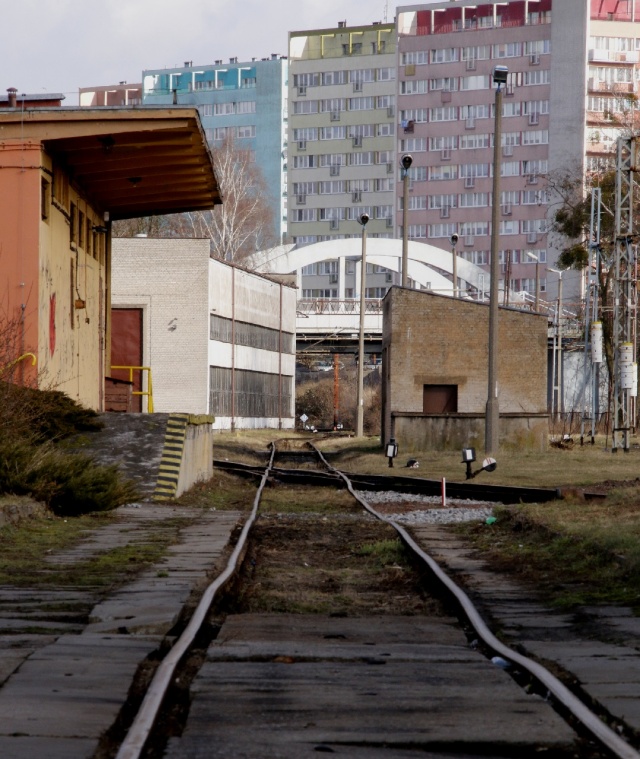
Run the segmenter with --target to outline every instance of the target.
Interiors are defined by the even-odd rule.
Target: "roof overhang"
[[[108,211],[112,220],[208,209],[222,202],[210,152],[197,109],[189,107],[102,108],[64,108],[0,111],[0,143],[39,141],[45,150],[66,167],[72,181],[80,187],[99,211]]]

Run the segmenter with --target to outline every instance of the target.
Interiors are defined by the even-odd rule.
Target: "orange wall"
[[[23,146],[0,142],[0,185],[2,201],[0,205],[0,267],[1,275],[0,306],[0,332],[8,329],[13,338],[6,356],[4,348],[0,354],[0,372],[11,361],[28,351],[35,352],[39,359],[38,342],[38,264],[39,260],[38,239],[40,180],[40,144],[27,143]],[[35,370],[31,370],[31,361],[21,362],[18,373],[26,380],[35,381]]]
[[[88,407],[102,409],[105,368],[105,326],[106,292],[105,235],[92,233],[92,226],[101,224],[101,216],[87,201],[80,190],[71,185],[63,203],[58,200],[54,188],[52,159],[36,144],[0,144],[0,189],[3,199],[0,209],[0,271],[3,284],[2,305],[9,317],[17,320],[20,336],[21,352],[33,351],[38,357],[37,368],[32,370],[28,361],[20,363],[25,379],[37,380],[39,387],[61,390]],[[75,216],[76,241],[71,240],[71,213]],[[43,195],[43,180],[49,187]],[[78,232],[81,219],[83,234]],[[14,373],[12,380],[21,381]]]

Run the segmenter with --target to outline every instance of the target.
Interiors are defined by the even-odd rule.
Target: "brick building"
[[[394,436],[403,451],[438,449],[460,449],[465,446],[483,447],[488,375],[487,347],[488,341],[489,307],[485,304],[392,286],[383,302],[383,413],[382,430],[383,442]],[[547,405],[547,322],[545,316],[509,308],[500,308],[498,347],[498,372],[501,446],[540,449],[546,445],[548,428]]]

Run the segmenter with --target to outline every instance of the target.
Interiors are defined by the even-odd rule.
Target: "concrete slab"
[[[402,751],[426,750],[455,744],[456,752],[491,756],[491,748],[509,746],[516,756],[519,748],[534,745],[551,749],[572,746],[575,736],[562,720],[538,697],[526,695],[506,673],[469,648],[465,637],[448,622],[418,617],[347,618],[248,615],[228,618],[192,688],[195,696],[185,733],[180,741],[172,742],[167,757],[209,756],[216,757],[300,757],[320,748],[352,757],[351,746],[369,751],[362,756],[375,756],[382,746],[394,746],[384,756],[402,756]],[[205,740],[210,754],[197,753]]]

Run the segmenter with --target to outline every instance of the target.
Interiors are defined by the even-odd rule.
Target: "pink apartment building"
[[[488,269],[490,251],[495,87],[491,77],[496,64],[508,67],[508,79],[503,91],[500,201],[500,249],[501,277],[513,290],[535,293],[536,260],[539,266],[542,297],[556,298],[557,274],[546,270],[553,265],[563,242],[547,231],[555,200],[546,184],[550,172],[593,170],[609,159],[621,126],[615,116],[629,112],[629,94],[637,92],[640,20],[640,0],[451,0],[398,8],[398,154],[412,154],[407,222],[409,238],[451,249],[451,234],[458,234],[457,254]],[[565,290],[569,298],[579,299],[582,289],[581,276],[572,272],[565,274]],[[402,209],[402,183],[398,184],[398,209]],[[398,212],[398,229],[403,215]]]

